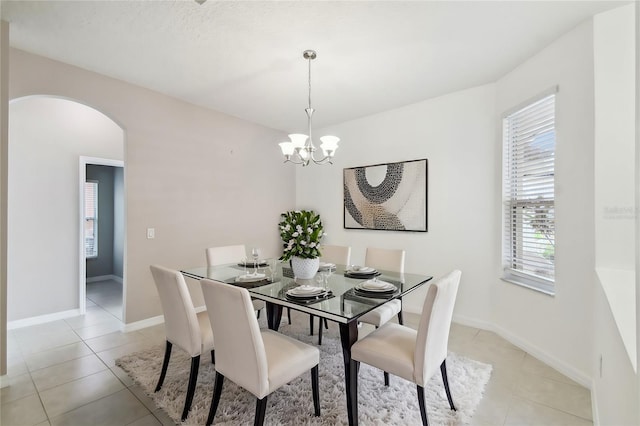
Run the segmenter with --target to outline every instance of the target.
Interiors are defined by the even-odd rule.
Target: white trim
[[[62,311],[54,313],[11,321],[7,323],[7,330],[17,329],[20,328],[45,323],[76,316],[80,315],[80,309],[71,309],[73,310]]]
[[[489,322],[477,320],[471,318],[455,315],[454,320],[456,323],[494,332],[507,341],[531,355],[581,385],[591,390],[593,386],[592,378],[570,365],[541,349],[535,345],[517,336],[511,332],[501,327]]]
[[[10,379],[8,375],[2,375],[4,376],[0,376],[0,389],[4,388],[10,385]]]
[[[164,323],[164,316],[162,315],[157,316],[134,322],[129,324],[125,324],[122,331],[126,333],[130,332],[135,331],[149,327]]]
[[[590,389],[591,389],[592,412],[592,420],[593,424],[597,426],[600,425],[599,412],[598,408],[599,404],[598,405],[597,387],[595,383],[595,379],[593,379],[591,385]]]
[[[87,277],[86,279],[86,283],[102,281],[108,280],[112,280],[121,283],[123,283],[123,278],[116,275],[102,275],[104,276]]]

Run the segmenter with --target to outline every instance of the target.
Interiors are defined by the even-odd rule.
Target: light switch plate
[[[154,239],[155,237],[155,229],[153,228],[147,228],[147,239]]]

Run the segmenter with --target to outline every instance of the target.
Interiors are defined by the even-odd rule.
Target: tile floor
[[[164,329],[162,325],[127,333],[120,332],[122,323],[106,310],[88,300],[86,315],[8,331],[8,373],[10,385],[1,390],[0,424],[5,426],[30,425],[166,425],[174,423],[160,410],[156,409],[151,401],[114,362],[118,357],[150,346],[164,343]],[[494,365],[492,376],[473,420],[474,425],[592,425],[590,392],[493,333],[455,324],[451,330],[450,351]],[[407,325],[415,326],[418,316],[405,313]],[[306,315],[297,320],[306,321]]]
[[[104,280],[92,282],[86,284],[86,294],[87,300],[91,301],[105,310],[121,321],[123,320],[123,296],[122,283],[110,279],[108,280]]]

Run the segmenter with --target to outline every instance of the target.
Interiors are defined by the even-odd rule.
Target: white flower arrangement
[[[320,215],[312,211],[303,210],[301,211],[291,211],[281,214],[281,221],[279,224],[280,235],[283,242],[283,253],[279,260],[287,261],[294,256],[310,259],[320,257],[320,241],[325,235],[320,217]]]

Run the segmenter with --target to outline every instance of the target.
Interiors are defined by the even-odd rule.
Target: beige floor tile
[[[73,343],[82,341],[81,339],[71,328],[63,330],[57,330],[49,332],[43,332],[23,338],[18,338],[18,343],[23,356],[27,357],[27,355],[67,345]]]
[[[101,371],[106,370],[107,367],[95,354],[89,355],[35,371],[31,375],[38,391],[42,391]]]
[[[51,419],[87,404],[119,391],[125,387],[122,384],[113,374],[110,370],[106,370],[47,390],[40,393],[41,398],[49,419]]]
[[[163,426],[174,426],[176,425],[174,421],[162,410],[159,409],[155,411],[154,410],[153,414]]]
[[[504,424],[506,417],[508,413],[512,398],[512,391],[509,387],[501,385],[500,383],[490,379],[487,385],[483,396],[473,417],[472,425],[500,425]]]
[[[152,346],[155,346],[154,343],[146,340],[142,340],[120,346],[97,353],[97,354],[109,368],[115,367],[115,360],[120,357],[131,353],[143,350]]]
[[[85,356],[93,353],[91,349],[83,342],[77,342],[71,344],[55,348],[50,350],[32,354],[25,356],[25,361],[29,369],[33,371],[67,361]]]
[[[0,424],[8,426],[36,425],[48,419],[37,393],[23,398],[9,402],[5,402],[4,399],[0,408]]]
[[[519,397],[514,397],[506,420],[504,425],[511,426],[539,426],[543,425],[566,426],[588,426],[593,425],[591,421],[578,417],[572,415]]]
[[[103,336],[111,333],[120,331],[123,327],[123,323],[115,319],[111,321],[106,321],[99,324],[89,326],[75,329],[76,334],[77,334],[84,340],[92,339],[93,338]]]
[[[146,338],[141,334],[137,332],[124,333],[118,332],[107,334],[102,336],[86,340],[85,343],[96,353],[121,346],[142,341],[146,341]]]
[[[8,376],[9,385],[0,390],[0,400],[2,404],[20,399],[30,395],[36,394],[38,393],[29,373],[16,376]]]
[[[150,411],[154,411],[160,408],[156,406],[152,398],[146,395],[145,391],[141,387],[136,384],[133,385],[128,388]]]
[[[152,414],[150,414],[146,416],[133,422],[128,424],[127,426],[162,426],[162,423]]]
[[[26,363],[21,355],[16,356],[8,357],[7,362],[7,376],[19,376],[28,373],[29,371]]]
[[[583,387],[562,382],[527,373],[522,373],[520,377],[518,386],[515,394],[520,397],[588,420],[592,420],[591,399],[589,390]]]
[[[18,340],[33,338],[37,338],[46,334],[68,330],[70,329],[69,325],[63,320],[54,321],[20,328],[12,330],[12,335]]]
[[[528,373],[538,375],[546,378],[551,379],[578,386],[580,385],[556,370],[548,366],[531,355],[527,354],[525,357],[524,362],[522,367],[522,371]]]
[[[92,425],[96,426],[103,425],[126,425],[151,414],[137,398],[128,389],[123,390],[83,406],[57,417],[51,420],[52,426],[65,425],[73,426],[78,425]]]
[[[78,316],[66,319],[65,320],[70,327],[74,329],[83,328],[95,325],[106,322],[110,322],[114,320],[114,317],[110,314],[102,309],[98,306],[87,306],[85,315]]]

